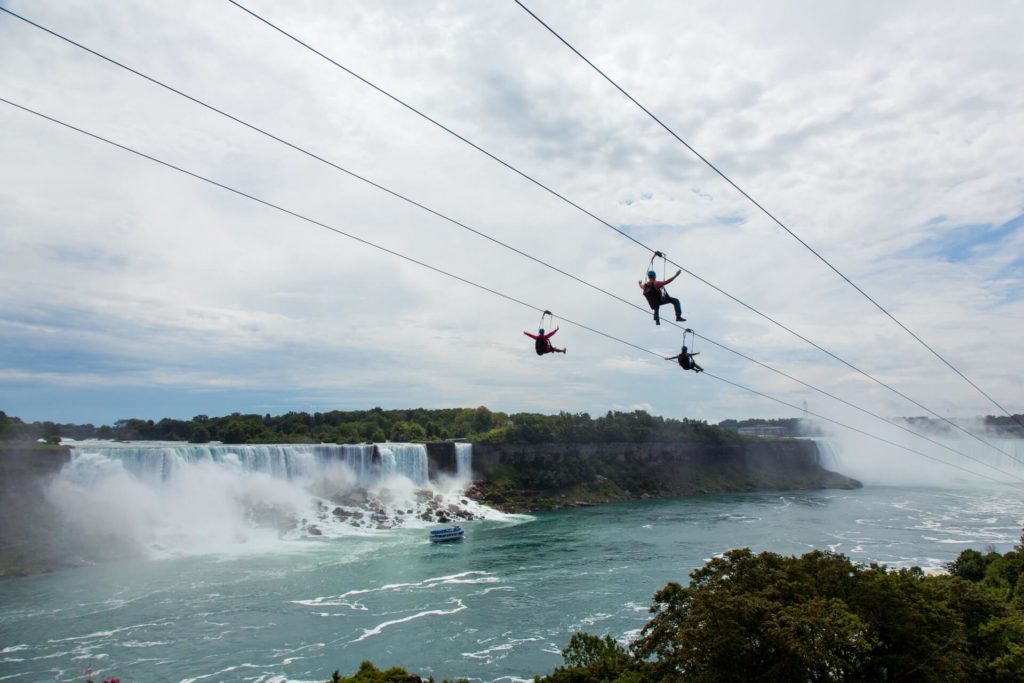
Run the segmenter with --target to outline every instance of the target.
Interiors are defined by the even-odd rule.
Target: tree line
[[[75,439],[151,440],[236,443],[326,443],[407,442],[465,439],[486,443],[529,443],[668,442],[686,440],[720,441],[738,439],[735,434],[698,420],[664,418],[641,411],[622,412],[612,411],[595,419],[586,413],[561,412],[556,415],[529,413],[510,414],[481,407],[474,408],[386,410],[379,407],[360,411],[290,412],[278,416],[234,413],[220,417],[198,415],[189,420],[165,418],[157,421],[132,418],[101,426],[38,422],[28,423],[0,412],[0,441],[35,441],[39,438],[55,444],[61,437]]]

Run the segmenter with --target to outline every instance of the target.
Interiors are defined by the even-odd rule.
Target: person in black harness
[[[680,366],[685,370],[692,370],[698,373],[703,371],[703,368],[696,363],[693,359],[693,356],[699,355],[699,352],[691,353],[688,351],[688,347],[684,344],[681,348],[681,353],[675,356],[665,358],[665,360],[677,360]]]
[[[525,335],[535,340],[535,350],[538,355],[543,355],[547,353],[566,353],[566,348],[558,349],[551,344],[550,339],[560,329],[556,327],[552,332],[545,334],[545,330],[541,328],[536,335],[524,331]]]
[[[664,286],[675,280],[680,274],[681,270],[671,277],[663,281],[656,280],[657,274],[654,270],[648,270],[648,282],[638,282],[649,305],[654,312],[653,316],[656,325],[660,325],[659,307],[665,304],[672,304],[675,310],[677,323],[687,320],[681,316],[681,305],[678,299],[670,296]]]

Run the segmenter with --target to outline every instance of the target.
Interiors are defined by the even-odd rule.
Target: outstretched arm
[[[670,357],[664,357],[665,360],[670,360],[668,361],[674,360],[678,360],[678,359],[681,354],[678,355]]]
[[[556,327],[553,331],[545,335],[544,339],[549,339],[557,333],[560,328]]]
[[[681,269],[676,271],[678,272],[670,278],[669,278],[663,282],[666,284],[668,284],[675,280],[681,273]]]
[[[523,334],[535,340],[539,337],[538,336],[525,331],[524,330]]]

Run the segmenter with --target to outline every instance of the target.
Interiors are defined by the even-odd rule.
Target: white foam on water
[[[488,572],[479,570],[474,570],[451,575],[436,577],[431,577],[418,582],[387,584],[375,588],[359,589],[354,589],[337,596],[327,596],[304,600],[290,601],[294,603],[311,606],[328,605],[332,606],[348,597],[356,595],[364,595],[373,593],[402,591],[407,589],[432,588],[439,585],[452,584],[482,584],[498,582],[499,578]],[[470,576],[478,576],[481,578],[471,579],[465,579]]]
[[[516,589],[512,586],[497,586],[493,587],[489,587],[477,592],[470,593],[471,596],[476,597],[484,596],[492,592],[499,591],[513,591]]]
[[[500,660],[504,659],[517,647],[525,643],[534,643],[542,640],[538,637],[528,637],[526,638],[510,638],[506,641],[479,651],[461,653],[464,658],[482,661],[488,664]],[[555,654],[560,654],[560,651],[556,651]]]
[[[383,622],[370,629],[365,629],[362,635],[355,639],[349,642],[349,644],[355,643],[380,634],[388,627],[430,616],[444,616],[454,614],[462,611],[466,609],[465,605],[457,598],[453,598],[448,601],[457,605],[453,610],[428,610],[420,612],[398,619]]]
[[[637,628],[625,632],[617,641],[621,645],[627,647],[642,635],[642,628]]]
[[[592,626],[597,623],[613,617],[613,615],[608,613],[597,613],[582,618],[570,626],[570,630],[575,631],[583,630],[583,627],[587,627]]]

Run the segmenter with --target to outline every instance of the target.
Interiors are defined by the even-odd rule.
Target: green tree
[[[0,411],[0,441],[9,440],[13,439],[15,434],[14,426],[14,422],[7,416],[5,412]]]
[[[392,428],[390,439],[394,441],[406,442],[419,441],[425,441],[427,438],[427,433],[425,428],[419,424],[412,422],[403,421],[395,424]]]
[[[816,551],[794,559],[770,553],[755,554],[745,549],[731,551],[693,572],[688,588],[672,582],[654,596],[654,615],[633,647],[633,656],[650,662],[655,679],[697,681],[736,680],[878,680],[967,681],[984,679],[999,661],[1014,662],[1014,624],[999,622],[1007,614],[998,601],[986,599],[984,591],[958,577],[927,577],[918,569],[891,571],[879,566],[861,567],[838,555]]]
[[[191,432],[188,439],[189,443],[207,443],[211,440],[209,430],[202,424],[193,424],[191,427]]]
[[[61,439],[61,434],[59,426],[53,422],[45,421],[41,427],[41,438],[45,440],[46,443],[54,445],[59,444]]]

